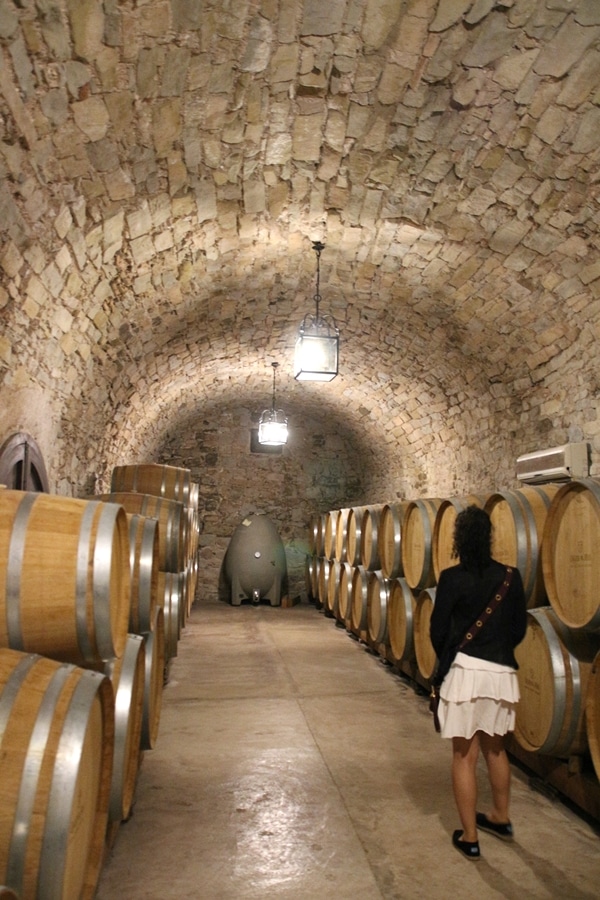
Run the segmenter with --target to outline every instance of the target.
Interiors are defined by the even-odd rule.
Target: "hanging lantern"
[[[261,445],[274,446],[280,446],[286,444],[288,436],[287,419],[282,409],[275,409],[276,375],[276,371],[279,364],[273,361],[273,384],[272,407],[263,411],[259,421],[258,436],[258,440]]]
[[[330,381],[338,375],[339,359],[339,329],[332,315],[320,316],[320,258],[324,245],[316,240],[313,245],[317,258],[316,291],[314,298],[316,306],[315,316],[307,314],[302,321],[295,347],[294,376],[298,381]]]

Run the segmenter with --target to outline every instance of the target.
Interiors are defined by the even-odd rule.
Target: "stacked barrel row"
[[[524,486],[515,491],[474,494],[458,498],[421,498],[334,510],[319,516],[312,522],[309,539],[313,553],[307,558],[306,575],[308,594],[332,617],[419,683],[428,685],[438,663],[428,635],[440,571],[457,563],[452,552],[454,525],[458,512],[473,503],[489,512],[493,528],[492,553],[497,560],[520,569],[527,599],[529,620],[526,638],[517,650],[521,694],[515,738],[526,751],[562,758],[590,753],[596,775],[600,777],[600,480],[589,478],[558,484]]]
[[[161,526],[158,518],[127,512],[119,503],[0,489],[0,755],[2,762],[0,785],[0,883],[19,897],[93,897],[102,863],[117,825],[129,816],[142,753],[155,745],[158,733],[165,667],[165,615],[158,589]]]

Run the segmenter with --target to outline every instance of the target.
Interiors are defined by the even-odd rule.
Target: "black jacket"
[[[442,654],[448,635],[452,646],[459,644],[468,628],[472,625],[504,580],[506,566],[492,559],[490,564],[480,573],[468,570],[461,564],[446,569],[441,572],[436,592],[435,601],[430,623],[430,639],[439,659]],[[466,654],[489,661],[518,668],[513,649],[524,639],[527,623],[527,610],[522,581],[519,571],[514,567],[512,581],[506,595],[476,636],[461,650]]]

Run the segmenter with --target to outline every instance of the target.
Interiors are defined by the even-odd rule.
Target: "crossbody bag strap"
[[[459,652],[474,638],[496,609],[506,594],[510,586],[513,574],[513,568],[507,566],[504,579],[500,587],[492,599],[466,633],[459,647],[457,652]]]

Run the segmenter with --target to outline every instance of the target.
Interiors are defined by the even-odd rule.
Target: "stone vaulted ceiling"
[[[270,397],[272,359],[280,362],[279,398],[292,420],[319,409],[357,435],[373,427],[384,445],[430,450],[438,439],[457,452],[469,434],[538,429],[561,441],[575,424],[578,436],[597,436],[598,340],[600,329],[600,3],[596,0],[100,0],[0,0],[0,161],[3,177],[1,204],[0,368],[5,403],[18,392],[44,389],[60,440],[114,449],[125,422],[136,421],[129,446],[151,447],[168,424],[199,410],[250,408],[257,415]],[[299,322],[313,307],[316,238],[325,243],[321,264],[322,312],[333,312],[342,331],[341,375],[328,386],[299,385],[291,377],[292,350]]]

